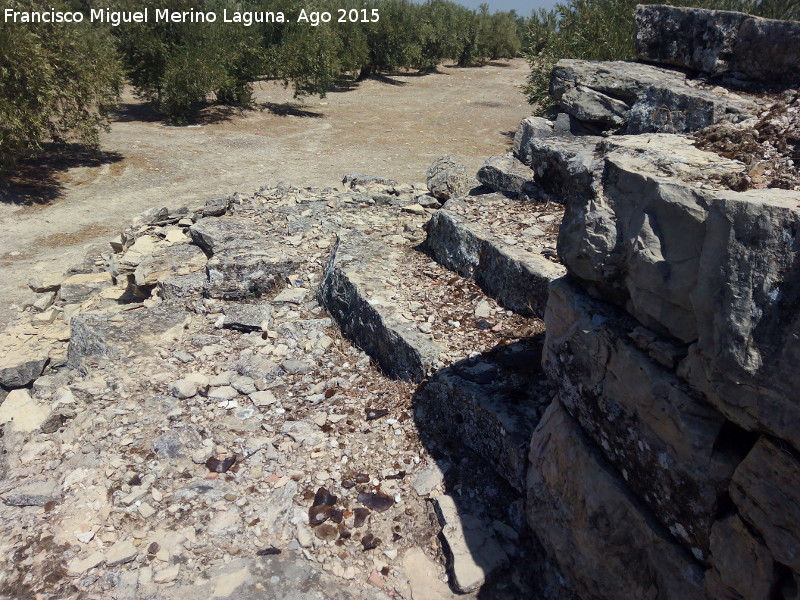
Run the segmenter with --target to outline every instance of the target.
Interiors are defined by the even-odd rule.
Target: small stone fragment
[[[365,506],[378,512],[384,512],[393,506],[394,502],[393,498],[382,492],[372,493],[374,492],[363,492],[358,495],[357,500]]]

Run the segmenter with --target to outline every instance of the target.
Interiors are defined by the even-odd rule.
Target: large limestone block
[[[800,545],[797,540],[800,527],[800,462],[794,454],[762,436],[736,471],[730,487],[730,494],[743,519],[755,528],[776,560],[792,569],[796,573],[800,573]]]
[[[709,597],[718,600],[748,600],[754,598],[769,598],[772,589],[776,587],[777,575],[774,564],[774,559],[762,542],[752,535],[747,526],[738,515],[733,514],[715,522],[711,537],[711,567],[706,573],[706,587]]]
[[[698,326],[699,341],[681,369],[700,388],[705,384],[708,397],[730,419],[746,429],[758,429],[768,431],[800,448],[800,400],[797,393],[800,383],[800,313],[797,309],[800,298],[800,193],[771,189],[739,193],[719,193],[709,204],[696,287],[691,296]]]
[[[687,68],[708,73],[730,71],[743,74],[758,81],[796,83],[800,77],[800,23],[754,17],[742,13],[656,5],[637,6],[635,18],[637,27],[636,40],[637,55],[641,60]]]
[[[526,164],[530,164],[530,158],[528,154],[527,147],[531,139],[541,137],[550,137],[557,134],[554,128],[554,122],[542,117],[531,116],[526,118],[521,121],[516,130],[513,145],[513,154],[522,162]]]
[[[552,283],[545,318],[547,333],[544,356],[544,366],[549,379],[557,384],[561,401],[607,458],[621,473],[631,490],[639,496],[661,523],[699,559],[706,559],[711,527],[730,479],[741,456],[714,450],[722,431],[725,419],[708,404],[694,397],[689,387],[670,371],[650,358],[629,336],[637,324],[619,310],[585,296],[563,278]]]
[[[406,380],[421,381],[431,370],[438,358],[440,350],[439,345],[417,330],[415,324],[401,315],[395,298],[397,291],[395,284],[406,268],[402,250],[382,243],[358,232],[349,232],[337,241],[324,271],[317,296],[320,302],[338,323],[343,333],[377,362],[383,371],[392,377]]]
[[[439,263],[465,277],[473,278],[485,292],[506,307],[526,316],[541,315],[547,298],[547,287],[552,280],[565,274],[564,268],[540,254],[526,250],[521,243],[512,245],[494,233],[478,218],[468,216],[464,199],[454,199],[433,215],[427,226],[426,248]],[[502,205],[492,202],[491,197],[486,197],[492,209],[503,209]]]
[[[612,600],[699,600],[705,598],[702,588],[703,571],[656,523],[627,489],[621,477],[613,471],[585,437],[580,427],[557,401],[546,411],[532,438],[528,476],[526,513],[529,524],[551,558],[558,563],[563,574],[581,598]]]
[[[156,285],[159,281],[171,276],[184,276],[202,270],[207,261],[205,254],[198,246],[187,244],[174,244],[156,250],[141,261],[134,271],[136,286],[147,286]]]
[[[746,115],[756,111],[757,105],[751,101],[729,92],[723,94],[689,85],[685,74],[656,66],[620,61],[598,62],[564,58],[554,66],[550,86],[551,94],[563,111],[586,123],[604,128],[620,129],[629,134],[653,132],[677,133],[695,131],[723,120],[740,120]]]
[[[735,45],[741,24],[748,17],[742,13],[723,11],[716,11],[660,5],[641,5],[636,8],[635,16],[636,26],[636,49],[639,60],[683,67],[708,73],[724,70]]]

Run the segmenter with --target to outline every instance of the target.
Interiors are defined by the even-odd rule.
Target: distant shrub
[[[0,37],[0,160],[0,171],[8,171],[20,157],[37,152],[45,142],[63,143],[77,141],[88,146],[97,146],[100,131],[107,126],[107,114],[116,104],[122,84],[122,70],[114,50],[113,40],[104,29],[86,23],[66,26],[43,23],[29,24],[6,24]],[[17,11],[42,9],[35,0],[2,0],[0,9],[13,8]],[[57,0],[47,6],[64,11],[68,5]]]

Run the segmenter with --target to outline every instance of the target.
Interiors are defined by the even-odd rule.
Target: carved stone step
[[[556,231],[561,219],[561,208],[521,202],[509,199],[498,193],[450,200],[430,219],[425,247],[438,262],[463,276],[474,279],[484,292],[505,307],[522,315],[529,316],[542,314],[547,297],[547,287],[551,281],[565,274],[564,268],[554,260]]]

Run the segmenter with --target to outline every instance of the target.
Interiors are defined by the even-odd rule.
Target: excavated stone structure
[[[0,597],[219,598],[450,600],[460,598],[571,600],[797,600],[800,581],[800,189],[795,174],[800,98],[795,90],[769,97],[734,92],[715,83],[782,86],[797,74],[797,25],[733,13],[643,5],[637,9],[639,63],[560,61],[550,85],[561,114],[554,120],[530,116],[519,125],[511,154],[489,158],[473,182],[450,156],[431,165],[426,186],[402,184],[376,175],[347,175],[341,189],[301,189],[281,184],[188,207],[147,211],[107,247],[94,249],[62,278],[42,273],[28,283],[36,295],[0,340],[0,523]],[[690,133],[709,130],[748,135],[755,155],[770,154],[770,162],[742,163],[719,139],[696,134],[722,154],[702,150]],[[770,147],[757,145],[785,124],[796,134]],[[779,179],[764,171],[790,164]],[[779,97],[781,109],[761,109]]]

